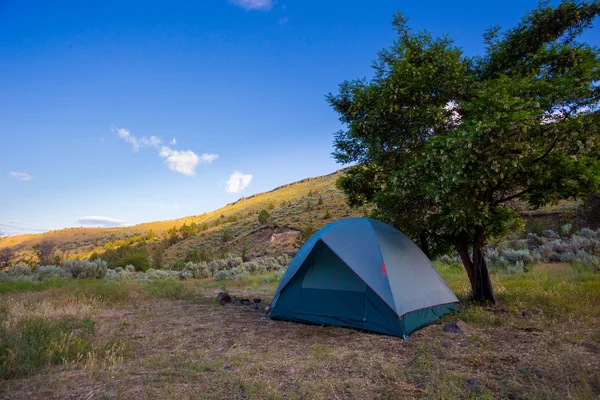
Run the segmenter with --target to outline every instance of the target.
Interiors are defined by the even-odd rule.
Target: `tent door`
[[[301,292],[294,309],[294,313],[329,317],[345,320],[366,321],[367,302],[366,289],[366,284],[331,250],[321,241],[316,247],[307,263],[307,268],[302,281]]]

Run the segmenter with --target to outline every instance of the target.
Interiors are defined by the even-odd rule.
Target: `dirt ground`
[[[115,356],[96,364],[92,361],[50,367],[37,376],[0,382],[0,399],[207,399],[284,398],[311,399],[390,398],[600,398],[600,349],[598,345],[598,321],[582,324],[575,321],[547,328],[534,312],[524,311],[509,324],[470,325],[467,334],[445,333],[440,322],[412,334],[408,340],[344,328],[315,326],[267,320],[263,310],[257,311],[247,306],[229,304],[222,307],[213,301],[216,291],[211,290],[196,298],[180,300],[151,299],[120,307],[101,310],[96,317],[98,336],[115,347]],[[264,293],[238,292],[231,295],[263,298],[263,303],[270,301]],[[485,311],[500,316],[507,311],[497,307]],[[461,314],[447,317],[446,322],[455,321]]]

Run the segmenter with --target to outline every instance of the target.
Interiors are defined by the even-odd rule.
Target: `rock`
[[[544,368],[534,367],[532,370],[533,373],[539,377],[543,377],[547,376],[547,373],[545,369]]]
[[[220,292],[217,297],[217,300],[220,305],[223,305],[227,303],[229,303],[233,300],[231,298],[227,292]]]
[[[454,323],[450,323],[444,326],[443,330],[444,332],[455,333],[465,333],[469,331],[469,326],[464,322],[460,320],[458,320],[458,321]]]
[[[239,303],[239,299],[238,299],[234,297],[232,299],[232,304],[238,305]]]
[[[256,303],[252,303],[251,308],[255,310],[258,310],[259,308],[259,307]]]
[[[246,298],[242,299],[239,299],[240,303],[244,305],[248,305],[250,304],[250,300]]]
[[[272,309],[271,306],[267,305],[267,307],[266,305],[264,309],[265,311],[266,312],[272,311],[270,310]]]
[[[447,341],[443,341],[442,343],[442,347],[447,348],[451,347],[451,342]]]
[[[232,370],[232,367],[228,365],[226,365],[222,368],[225,370]]]
[[[260,303],[261,303],[262,300],[258,298],[254,299],[253,298],[253,302],[257,304]]]
[[[472,391],[479,391],[481,385],[480,384],[476,379],[468,379],[466,383],[467,388]]]

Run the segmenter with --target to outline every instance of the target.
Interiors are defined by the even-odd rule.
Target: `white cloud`
[[[126,129],[121,128],[117,130],[118,135],[127,143],[132,144],[134,152],[138,152],[140,148],[149,146],[152,147],[157,148],[163,143],[159,138],[155,136],[138,138],[130,134],[130,131]]]
[[[126,225],[127,221],[109,217],[99,216],[85,216],[76,219],[76,222],[82,225],[91,226],[100,226],[104,227],[121,226]]]
[[[21,181],[30,181],[32,178],[32,176],[26,173],[22,172],[10,172],[10,177]]]
[[[200,156],[190,150],[182,151],[174,150],[166,146],[162,146],[159,155],[167,160],[164,161],[171,170],[190,176],[196,175],[195,174],[196,167],[200,164],[209,164],[219,157],[217,154],[207,154],[205,153]]]
[[[230,0],[230,2],[246,10],[269,10],[273,7],[273,0]]]
[[[230,193],[237,193],[241,191],[248,186],[251,182],[253,177],[249,174],[244,174],[238,171],[234,171],[229,178],[226,183],[226,191]]]
[[[170,169],[188,176],[195,176],[196,168],[199,164],[210,164],[219,157],[218,154],[214,154],[204,153],[199,155],[190,150],[175,150],[163,144],[162,140],[155,136],[138,138],[132,135],[127,129],[120,128],[115,131],[126,143],[131,143],[136,153],[140,148],[148,146],[159,149],[159,156],[165,159],[165,162]],[[177,142],[174,136],[169,145],[175,145]]]

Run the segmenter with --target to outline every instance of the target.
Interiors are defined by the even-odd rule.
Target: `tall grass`
[[[0,379],[15,377],[27,376],[36,373],[49,364],[61,364],[81,360],[92,350],[91,337],[95,336],[94,322],[86,317],[79,319],[72,317],[65,317],[55,320],[37,317],[24,320],[16,329],[12,330],[5,328],[0,329]]]

